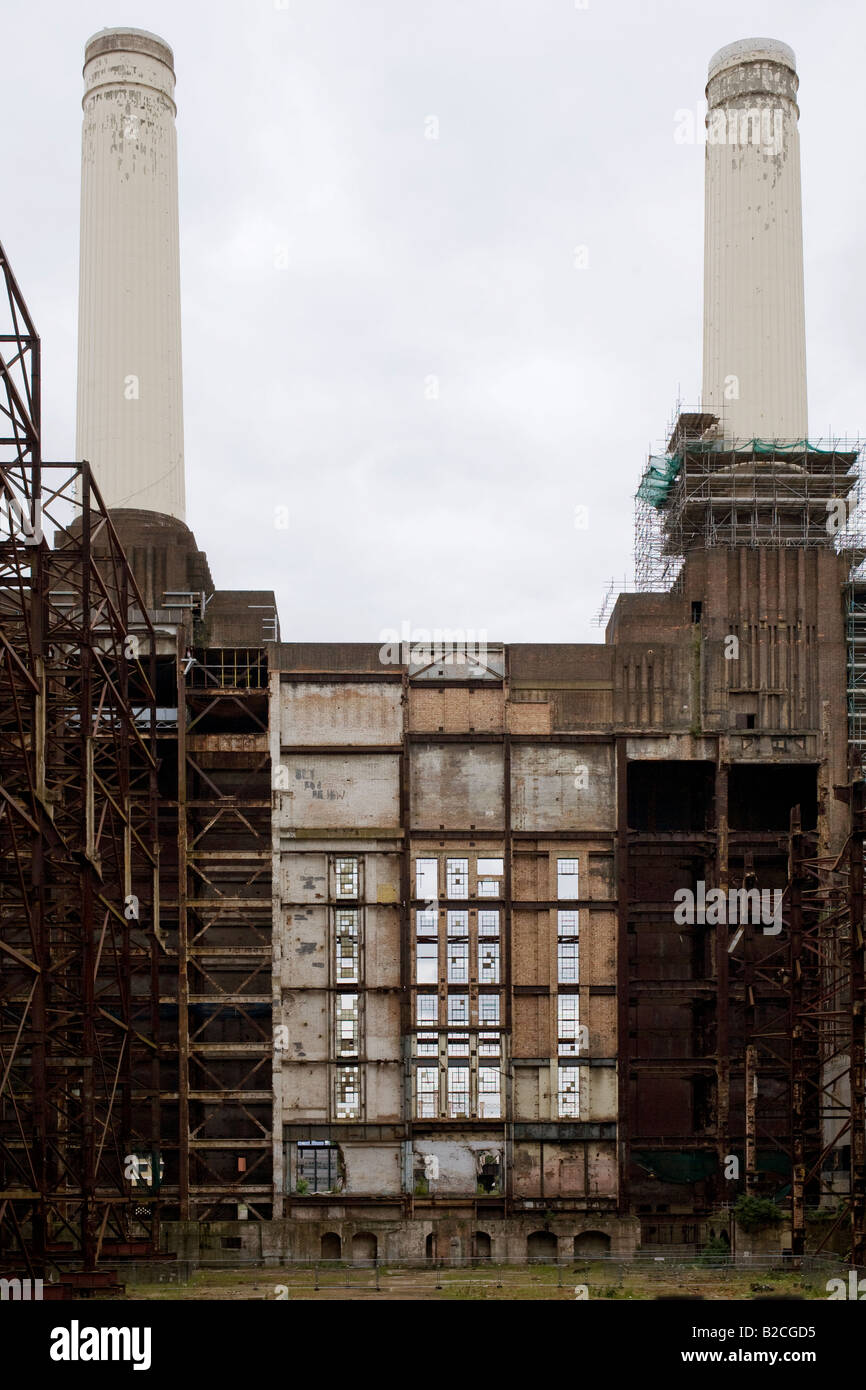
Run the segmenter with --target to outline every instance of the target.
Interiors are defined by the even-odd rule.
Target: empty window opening
[[[692,601],[691,606],[691,621],[693,625],[701,623],[702,619],[702,601]]]
[[[527,1240],[527,1255],[529,1260],[533,1262],[550,1262],[557,1260],[558,1248],[558,1243],[556,1235],[547,1231],[537,1231],[530,1234]]]
[[[449,858],[446,862],[446,889],[448,898],[468,898],[468,860],[460,858]]]
[[[712,827],[714,798],[714,764],[706,761],[637,761],[628,764],[628,824],[631,829],[653,833],[698,832]]]
[[[579,996],[575,994],[559,994],[558,999],[558,1050],[561,1055],[576,1055],[579,1051]]]
[[[320,1243],[320,1256],[323,1261],[340,1261],[342,1257],[342,1241],[340,1235],[336,1233],[326,1233],[322,1235]]]
[[[470,1080],[470,1070],[468,1066],[448,1066],[448,1118],[469,1118]]]
[[[575,1257],[601,1257],[609,1254],[611,1246],[611,1237],[605,1233],[597,1231],[587,1231],[574,1236],[573,1248]]]
[[[504,860],[501,858],[478,858],[477,863],[477,872],[479,877],[502,878],[504,870]]]
[[[324,1193],[336,1190],[339,1183],[339,1149],[326,1141],[298,1142],[295,1147],[294,1180],[294,1189],[312,1193]]]
[[[357,899],[359,895],[359,862],[357,857],[346,858],[338,857],[335,862],[336,894],[337,899]]]
[[[478,1118],[497,1119],[501,1117],[500,1073],[499,1067],[485,1066],[478,1066]]]
[[[433,984],[438,983],[438,944],[434,942],[418,941],[416,947],[416,984]]]
[[[562,899],[571,899],[579,897],[579,884],[578,861],[572,858],[557,860],[557,898]]]
[[[416,898],[426,901],[438,899],[438,860],[434,858],[416,859]]]
[[[738,764],[731,767],[729,777],[729,825],[732,830],[775,832],[789,831],[791,811],[795,806],[800,805],[802,827],[806,830],[814,829],[817,822],[817,768],[813,765],[763,765],[757,766]]]

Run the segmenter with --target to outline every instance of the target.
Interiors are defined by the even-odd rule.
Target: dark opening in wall
[[[733,765],[730,769],[728,803],[729,826],[732,831],[785,832],[789,829],[791,808],[799,804],[803,829],[814,829],[817,821],[817,768],[813,765],[762,766]]]
[[[699,624],[702,620],[702,601],[692,601],[691,606],[691,618],[692,624]]]
[[[715,765],[709,762],[689,761],[638,761],[628,765],[628,824],[631,829],[649,832],[699,832],[711,827],[714,823],[713,798]]]

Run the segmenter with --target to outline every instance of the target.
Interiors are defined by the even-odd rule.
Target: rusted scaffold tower
[[[154,661],[154,633],[87,463],[43,463],[40,445],[40,342],[1,246],[2,319],[0,323],[0,920],[0,1264],[4,1273],[16,1270],[83,1291],[106,1283],[105,1262],[152,1248],[160,1130],[158,929]]]
[[[792,816],[788,881],[783,900],[783,930],[776,936],[766,936],[759,927],[745,926],[731,942],[731,993],[743,1006],[745,1192],[758,1196],[766,1187],[766,1174],[760,1171],[759,1152],[775,1150],[790,1178],[788,1207],[791,1255],[796,1260],[806,1252],[806,1207],[831,1214],[819,1248],[841,1227],[846,1233],[849,1258],[854,1266],[866,1266],[866,1104],[864,1100],[866,1041],[866,976],[864,972],[864,843],[866,839],[866,782],[858,780],[836,792],[851,805],[850,837],[836,858],[819,857],[814,836],[802,831],[796,811]]]

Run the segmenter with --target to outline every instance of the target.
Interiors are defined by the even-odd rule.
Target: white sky
[[[158,32],[176,51],[188,518],[220,588],[274,587],[285,640],[377,641],[383,628],[467,628],[504,641],[599,641],[591,622],[609,578],[632,573],[632,498],[649,447],[658,448],[677,399],[695,404],[700,386],[704,147],[675,142],[676,111],[691,108],[700,128],[707,60],[720,45],[752,35],[780,38],[796,50],[800,82],[811,437],[863,430],[866,183],[862,78],[866,9],[858,0],[831,3],[639,0],[413,0],[146,0],[117,7],[80,0],[34,0],[4,7],[0,235],[42,337],[45,457],[73,457],[83,43],[98,28],[127,24]],[[588,529],[574,529],[575,507],[589,508]],[[289,529],[275,526],[278,507],[289,507]],[[575,269],[575,247],[586,246],[587,267]]]

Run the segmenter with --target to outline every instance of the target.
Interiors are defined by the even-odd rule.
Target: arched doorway
[[[597,1231],[585,1231],[574,1237],[574,1256],[582,1258],[602,1257],[609,1254],[611,1244],[610,1235]]]
[[[434,1259],[436,1251],[435,1248],[435,1236],[433,1231],[426,1236],[425,1243],[425,1257],[429,1260]]]
[[[367,1232],[355,1233],[352,1239],[352,1259],[355,1264],[373,1263],[377,1257],[377,1239],[374,1234]]]
[[[478,1260],[489,1260],[491,1257],[491,1238],[488,1233],[481,1231],[475,1231],[473,1241],[474,1249],[474,1257]]]
[[[556,1236],[552,1232],[542,1230],[531,1233],[527,1241],[527,1256],[530,1261],[545,1262],[552,1262],[556,1260],[558,1251],[558,1244]]]
[[[342,1243],[340,1235],[335,1233],[327,1233],[322,1235],[321,1240],[321,1259],[326,1260],[339,1261],[342,1257]]]

